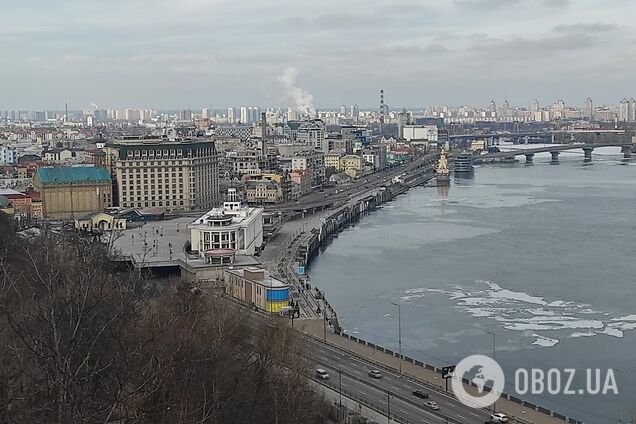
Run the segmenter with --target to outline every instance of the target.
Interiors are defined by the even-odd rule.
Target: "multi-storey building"
[[[220,137],[233,138],[237,138],[244,141],[249,139],[252,135],[253,130],[251,126],[247,125],[226,125],[224,126],[217,126],[214,130],[215,136]]]
[[[315,149],[324,153],[328,153],[329,149],[329,145],[325,138],[326,130],[324,123],[318,119],[303,122],[298,129],[297,136],[297,140],[309,146],[311,146]]]
[[[311,186],[319,186],[324,180],[325,176],[325,167],[323,152],[313,151],[302,153],[298,153],[296,156],[292,157],[292,171],[301,170],[306,170],[310,176]]]
[[[188,139],[173,141],[162,139],[139,137],[124,137],[107,146],[117,151],[117,158],[115,168],[120,207],[164,207],[170,211],[208,210],[220,202],[219,188],[219,166],[215,143],[208,139]]]
[[[15,165],[18,160],[18,152],[16,147],[12,146],[0,145],[0,165]]]
[[[43,216],[47,218],[71,218],[84,215],[91,212],[103,210],[111,205],[111,179],[106,169],[91,167],[68,167],[46,168],[42,167],[37,169],[34,179],[34,187],[40,194],[42,200]]]
[[[343,151],[338,151],[334,150],[324,155],[324,164],[325,168],[333,168],[336,172],[340,172],[340,160],[343,155]]]
[[[228,190],[228,201],[223,203],[223,207],[212,209],[189,225],[191,246],[192,250],[198,253],[201,258],[211,258],[218,249],[230,249],[240,255],[253,255],[263,244],[263,209],[243,206],[239,201],[236,189],[232,188]]]

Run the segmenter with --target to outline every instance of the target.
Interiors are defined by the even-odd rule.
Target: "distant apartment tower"
[[[590,121],[594,121],[594,111],[592,98],[588,97],[585,102],[584,112],[584,116]]]
[[[192,119],[192,114],[191,110],[187,109],[186,110],[182,110],[180,113],[180,120],[185,121],[191,121]]]
[[[236,108],[234,107],[229,107],[227,111],[227,119],[228,123],[235,123],[236,121]]]
[[[621,122],[632,122],[636,121],[636,102],[633,98],[628,100],[627,98],[623,98],[620,103],[619,108],[618,120]]]
[[[249,123],[250,119],[250,112],[251,114],[250,108],[246,107],[247,106],[242,106],[240,109],[240,122],[244,124],[245,124]]]
[[[183,211],[206,210],[219,204],[219,166],[215,143],[208,139],[189,139],[176,141],[139,137],[124,137],[107,146],[117,151],[117,160],[115,165],[120,207],[163,207],[170,211]]]

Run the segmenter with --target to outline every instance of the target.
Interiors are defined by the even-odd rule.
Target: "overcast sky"
[[[535,97],[543,104],[562,98],[571,105],[582,105],[588,95],[598,103],[617,103],[622,96],[636,96],[636,1],[626,0],[297,0],[21,0],[2,3],[0,34],[0,109],[62,109],[65,101],[71,109],[86,109],[92,101],[103,108],[141,107],[170,108],[226,107],[232,105],[286,106],[278,76],[291,67],[298,69],[298,85],[312,93],[319,108],[356,103],[364,107],[376,107],[379,89],[384,88],[386,101],[392,108],[431,105],[487,105],[492,97],[498,104],[507,98],[512,105],[528,106]]]

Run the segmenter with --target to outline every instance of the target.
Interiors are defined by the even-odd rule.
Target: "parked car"
[[[429,408],[433,410],[439,410],[440,408],[439,404],[437,402],[433,401],[429,401],[424,404],[424,405]]]
[[[382,376],[381,372],[378,370],[370,370],[369,372],[368,370],[368,375],[373,378],[378,379],[380,379]]]
[[[495,413],[490,416],[490,419],[492,423],[506,423],[510,420],[508,418],[505,414],[501,413]]]
[[[419,398],[424,399],[428,399],[429,395],[420,390],[416,390],[412,392],[413,395]]]

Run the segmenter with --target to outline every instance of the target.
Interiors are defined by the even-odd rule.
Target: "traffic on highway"
[[[489,422],[507,422],[505,415],[497,416],[490,412],[472,408],[462,404],[451,395],[436,390],[387,368],[381,367],[345,351],[315,340],[309,339],[308,346],[311,358],[311,364],[314,368],[314,379],[352,399],[371,407],[402,422],[439,424],[440,423],[479,424]]]

